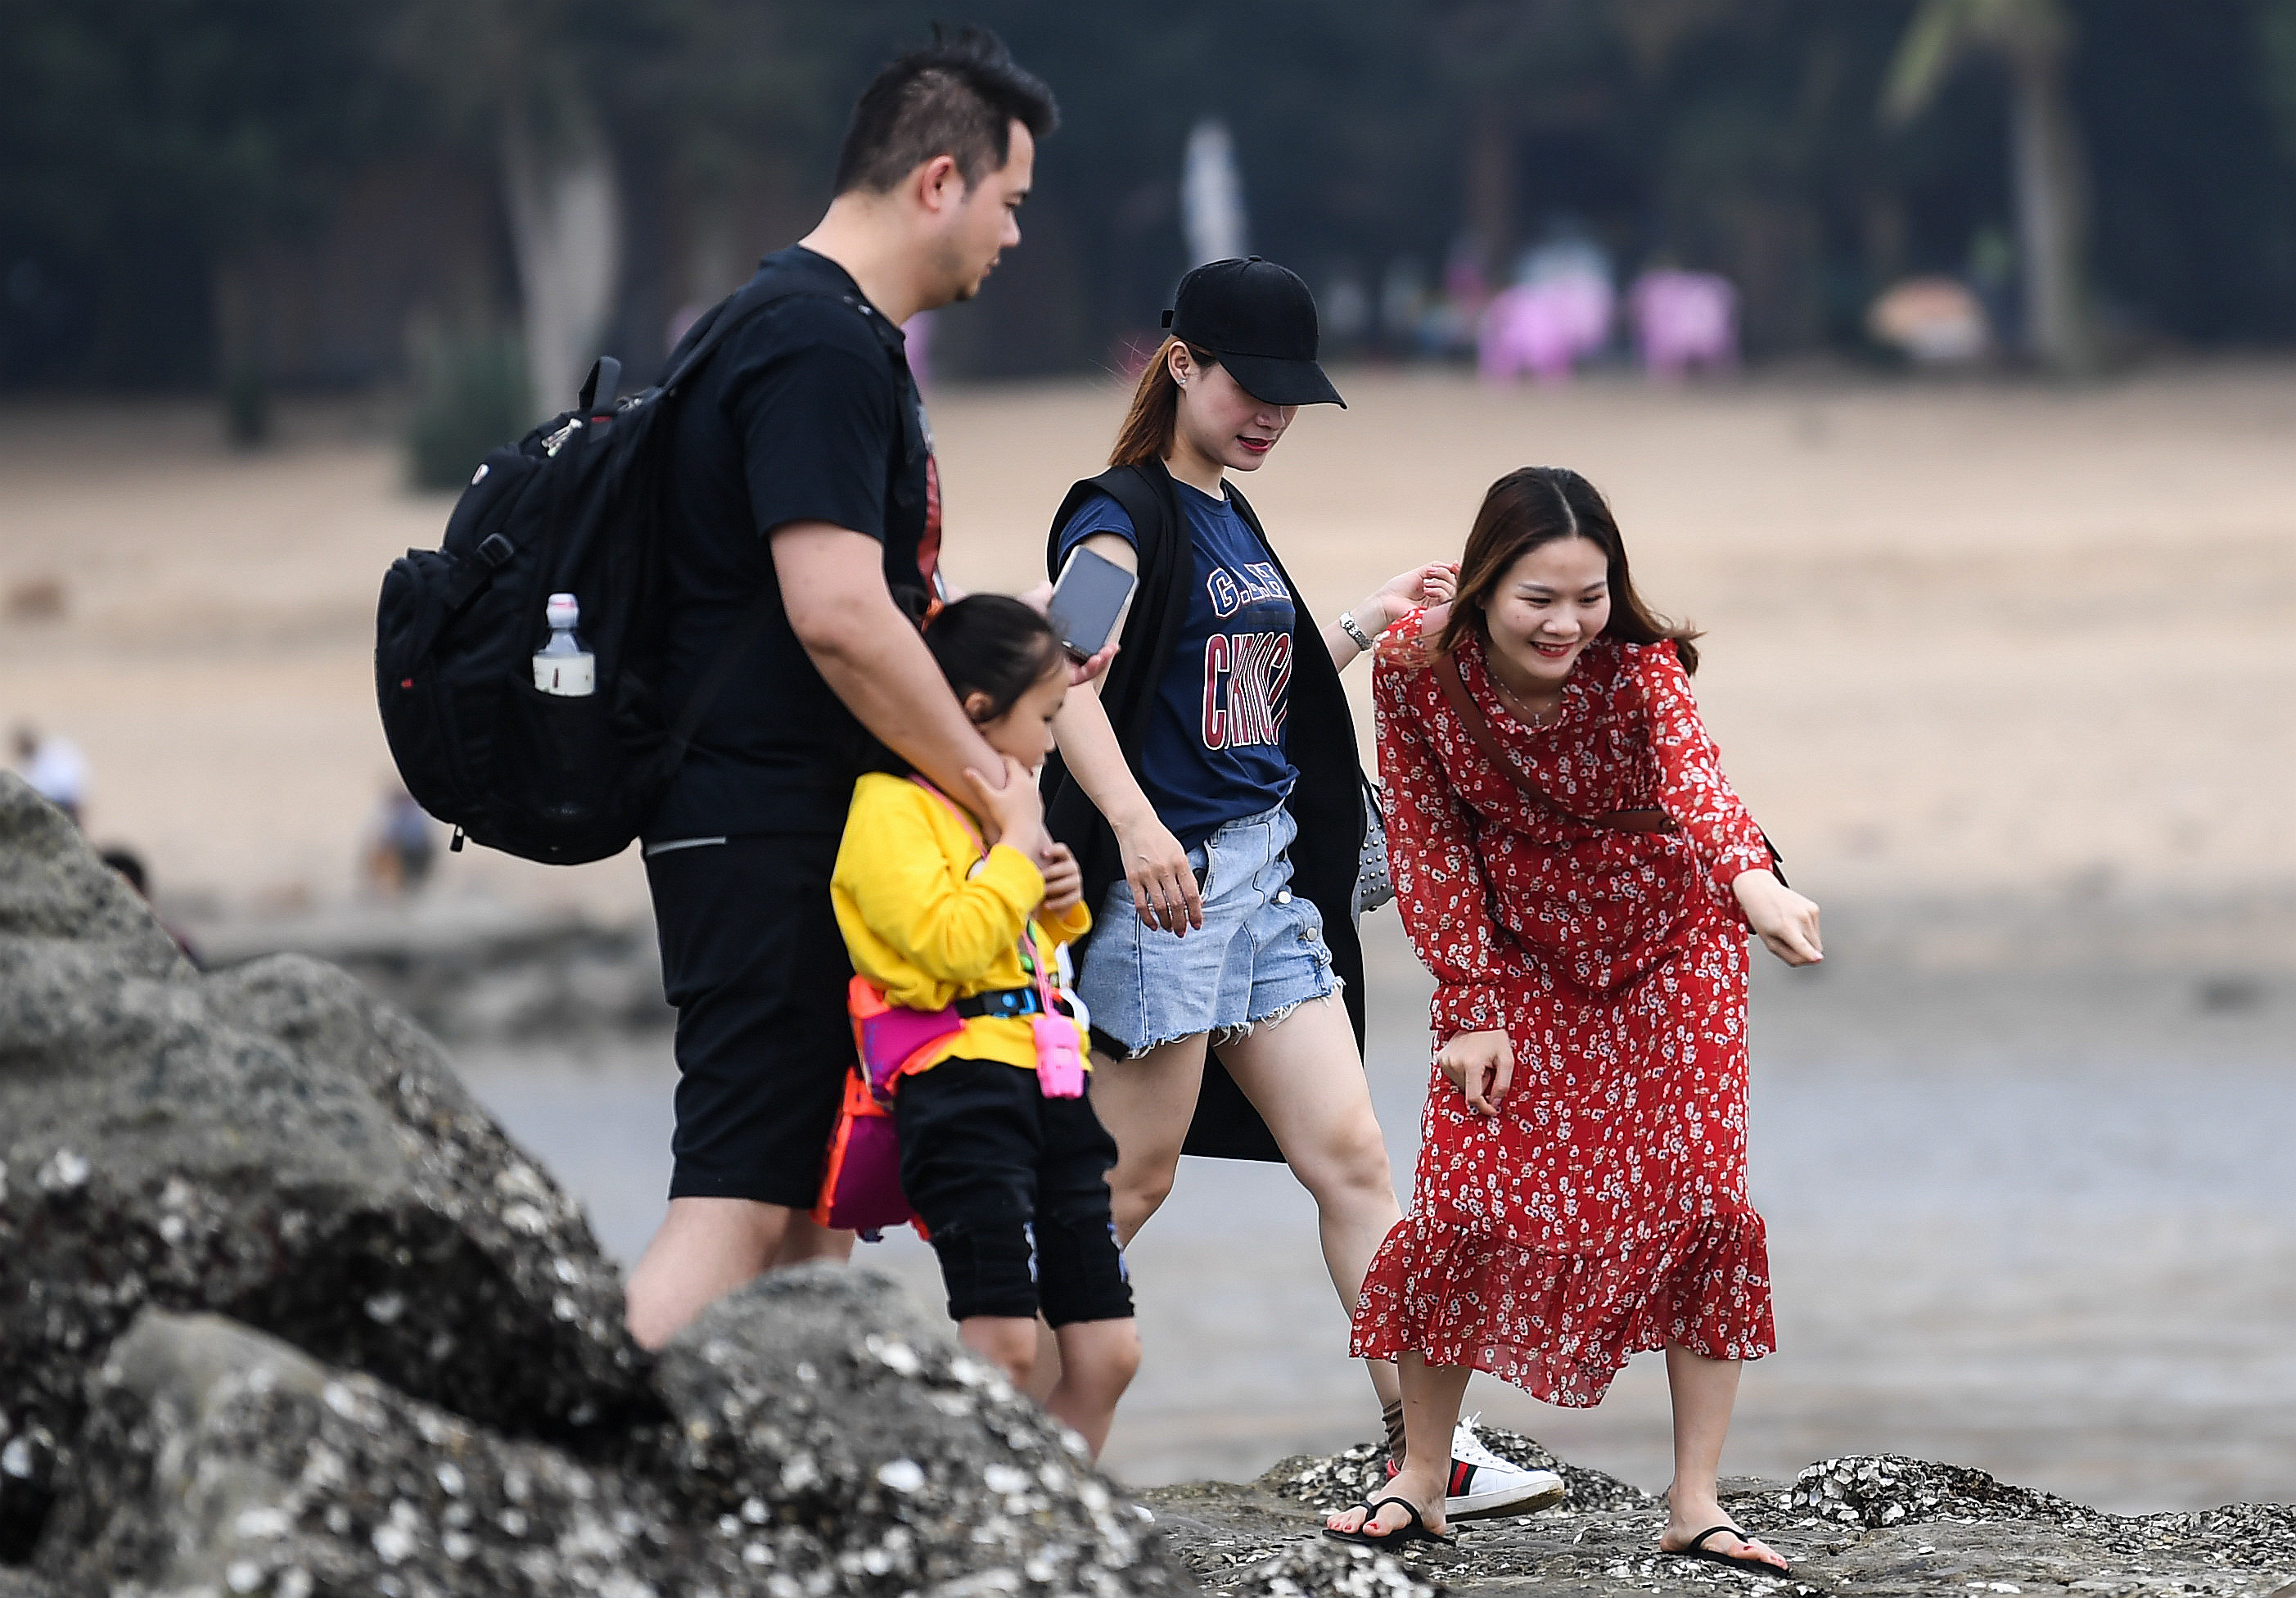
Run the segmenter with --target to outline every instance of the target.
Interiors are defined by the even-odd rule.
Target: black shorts
[[[1115,1239],[1106,1173],[1117,1160],[1117,1148],[1086,1098],[1046,1099],[1034,1072],[994,1061],[951,1059],[900,1079],[894,1103],[904,1191],[927,1228],[942,1267],[951,1317],[960,1322],[978,1315],[1032,1317],[1041,1311],[1050,1326],[1132,1317],[1133,1307],[1125,1266]]]
[[[840,840],[830,834],[792,834],[670,848],[646,859],[661,954],[666,998],[678,1012],[675,1047],[678,1069],[670,1197],[732,1197],[808,1210],[817,1201],[824,1157],[854,1051],[845,1004],[851,969],[832,909],[829,885]]]

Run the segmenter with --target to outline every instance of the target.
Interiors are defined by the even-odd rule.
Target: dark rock
[[[275,920],[225,923],[201,929],[197,945],[209,967],[223,967],[279,953],[304,953],[341,968],[436,1037],[455,1043],[598,1038],[602,1034],[661,1032],[674,1023],[676,1012],[664,1000],[657,946],[651,924],[601,925],[572,913],[543,911],[490,902],[430,898],[400,903],[334,906]]]
[[[1439,1598],[1445,1589],[1390,1557],[1321,1536],[1324,1509],[1305,1507],[1292,1489],[1293,1468],[1310,1462],[1310,1456],[1298,1456],[1280,1463],[1250,1486],[1196,1482],[1150,1489],[1142,1496],[1152,1506],[1160,1535],[1205,1592],[1240,1598],[1293,1598],[1294,1594],[1360,1594],[1365,1598]],[[1342,1473],[1353,1468],[1345,1454],[1328,1461]]]
[[[2073,1546],[2106,1546],[2139,1566],[2214,1566],[2232,1570],[2296,1572],[2296,1505],[2236,1504],[2207,1511],[2128,1516],[2106,1513],[2046,1493],[2005,1484],[1982,1471],[1894,1455],[1836,1457],[1801,1471],[1789,1497],[1790,1507],[1817,1521],[1860,1528],[2005,1526],[2060,1528]]]
[[[767,1525],[813,1557],[830,1561],[856,1592],[962,1594],[1177,1594],[1189,1590],[1185,1578],[1156,1544],[1144,1514],[1088,1464],[1081,1442],[1013,1389],[1001,1373],[953,1343],[944,1324],[927,1325],[892,1281],[864,1269],[817,1265],[774,1273],[721,1299],[660,1352],[655,1380],[675,1418],[670,1463],[692,1511],[730,1530],[745,1522]]]
[[[1210,1585],[1205,1590],[1226,1598],[1446,1598],[1447,1589],[1409,1571],[1392,1559],[1374,1552],[1321,1537],[1295,1545],[1230,1581]]]
[[[2004,1484],[1981,1471],[1892,1455],[1840,1457],[1811,1465],[1800,1472],[1792,1492],[1792,1507],[1846,1526],[1876,1528],[1948,1518],[1972,1521],[2027,1520],[2063,1524],[2095,1518],[2098,1512],[2048,1494]]]
[[[1457,1598],[1628,1598],[1628,1594],[1739,1592],[1777,1595],[1857,1593],[1861,1598],[1989,1598],[1992,1594],[2053,1594],[2063,1598],[2273,1598],[2296,1570],[2296,1508],[2240,1504],[2206,1512],[2115,1517],[1956,1467],[1890,1456],[1835,1459],[1809,1467],[1796,1484],[1726,1480],[1723,1502],[1737,1521],[1793,1561],[1793,1577],[1776,1581],[1657,1552],[1666,1517],[1659,1505],[1550,1510],[1526,1517],[1464,1523],[1447,1545],[1417,1545],[1392,1555],[1404,1575]],[[1321,1514],[1302,1507],[1302,1478],[1320,1497],[1325,1482],[1350,1481],[1360,1464],[1353,1450],[1325,1462],[1288,1461],[1252,1485],[1193,1484],[1145,1493],[1170,1543],[1209,1592],[1259,1597],[1281,1593],[1338,1591],[1333,1575],[1303,1576],[1334,1564],[1319,1535]],[[1521,1438],[1485,1431],[1493,1451],[1533,1464]]]
[[[664,1356],[679,1418],[668,1438],[610,1465],[537,1442],[512,1441],[221,1317],[144,1311],[94,1377],[72,1471],[40,1544],[35,1568],[70,1598],[122,1592],[491,1597],[496,1594],[791,1597],[1091,1594],[1099,1598],[1161,1598],[1190,1590],[1134,1506],[1075,1456],[1060,1430],[994,1374],[911,1317],[891,1282],[821,1267],[771,1279],[717,1306]]]
[[[619,1281],[572,1203],[504,1136],[455,1078],[435,1044],[340,972],[299,957],[279,957],[203,977],[62,815],[12,776],[0,775],[0,1562],[21,1557],[70,1463],[85,1371],[144,1306],[222,1312],[488,1425],[580,1446],[658,1414],[621,1323]]]
[[[216,1316],[177,1316],[147,1309],[111,1352],[95,1381],[74,1472],[40,1545],[36,1567],[70,1598],[127,1592],[162,1594],[381,1594],[388,1598],[486,1598],[496,1594],[656,1594],[772,1591],[739,1537],[728,1539],[680,1514],[661,1487],[541,1444],[507,1441],[358,1374],[326,1367],[279,1341]]]

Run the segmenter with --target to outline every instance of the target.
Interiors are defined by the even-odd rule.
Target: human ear
[[[962,705],[969,719],[977,725],[985,725],[995,719],[991,713],[995,708],[989,695],[979,691],[974,691],[965,695]]]
[[[970,190],[954,157],[942,153],[922,164],[912,179],[917,197],[927,210],[939,211],[962,204]]]
[[[1168,365],[1171,375],[1180,387],[1185,388],[1195,369],[1192,356],[1185,343],[1175,341],[1169,353]]]

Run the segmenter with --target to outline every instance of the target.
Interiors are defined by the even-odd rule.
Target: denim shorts
[[[1137,915],[1128,882],[1117,880],[1100,906],[1076,988],[1090,1010],[1096,1042],[1119,1044],[1128,1056],[1199,1033],[1232,1037],[1283,1017],[1305,1002],[1331,996],[1342,986],[1322,934],[1322,915],[1313,902],[1292,891],[1288,849],[1298,830],[1287,809],[1280,805],[1258,815],[1226,824],[1187,856],[1200,881],[1204,925],[1182,936],[1145,927]]]

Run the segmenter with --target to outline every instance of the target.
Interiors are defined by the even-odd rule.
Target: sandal
[[[1419,1507],[1403,1497],[1391,1496],[1349,1506],[1365,1511],[1365,1527],[1350,1532],[1325,1527],[1323,1535],[1334,1539],[1376,1548],[1390,1547],[1420,1541],[1447,1545],[1453,1540],[1428,1529]],[[1380,1510],[1391,1504],[1405,1507],[1409,1518],[1403,1525],[1383,1534],[1368,1529]]]
[[[1775,1578],[1785,1578],[1791,1574],[1791,1567],[1755,1556],[1725,1554],[1708,1549],[1705,1545],[1710,1539],[1726,1534],[1745,1544],[1753,1540],[1739,1528],[1724,1522],[1697,1534],[1684,1548],[1660,1551],[1674,1556],[1715,1563],[1746,1572]]]

